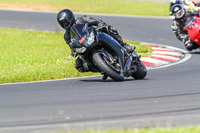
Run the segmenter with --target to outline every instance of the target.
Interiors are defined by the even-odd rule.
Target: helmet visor
[[[63,27],[66,29],[69,27],[70,23],[68,20],[65,19],[61,22],[63,22]]]
[[[180,10],[179,11],[175,13],[175,18],[182,18],[184,15],[184,10],[182,9]]]

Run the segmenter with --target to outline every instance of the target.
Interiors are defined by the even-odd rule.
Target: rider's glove
[[[101,29],[107,26],[108,25],[104,22],[102,20],[99,24],[98,22],[98,28],[102,28]]]
[[[187,9],[186,11],[186,15],[189,16],[195,15],[194,14],[195,11],[192,9]]]
[[[183,42],[186,40],[187,40],[188,36],[185,34],[179,34],[179,36]]]
[[[180,36],[179,34],[180,38],[184,39],[184,37],[185,39],[187,35],[185,34],[180,34]]]

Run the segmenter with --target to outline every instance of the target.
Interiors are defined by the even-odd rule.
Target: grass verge
[[[78,77],[98,75],[95,73],[79,73],[74,67],[74,59],[71,55],[70,49],[63,39],[63,33],[44,32],[38,31],[23,30],[9,29],[0,29],[0,51],[1,55],[0,66],[0,83],[8,83],[19,82],[34,81],[47,80],[67,78]],[[137,49],[139,53],[147,53],[151,52],[151,48],[146,46],[139,46],[139,42],[128,42],[132,44],[137,45]],[[140,48],[143,47],[144,50]]]
[[[106,130],[102,131],[101,130],[99,131],[90,131],[80,132],[83,133],[200,133],[200,127],[198,126],[193,126],[189,127],[185,127],[169,128],[150,128],[152,129],[146,128],[142,129],[128,130],[112,130],[104,131]],[[75,132],[61,132],[64,133],[77,133]]]
[[[61,0],[57,1],[53,0],[10,0],[12,1],[5,0],[1,0],[0,3],[0,8],[3,9],[23,9],[27,10],[44,11],[55,11],[57,12],[61,10],[66,8],[70,9],[75,12],[94,13],[115,14],[132,15],[136,15],[157,16],[168,16],[169,4],[168,2],[157,2],[147,1],[127,0]]]

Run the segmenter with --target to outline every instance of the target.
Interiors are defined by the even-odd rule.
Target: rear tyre
[[[133,78],[137,80],[138,79],[144,79],[146,77],[147,73],[147,72],[146,68],[142,62],[139,63],[135,65],[136,70],[132,75]]]
[[[98,66],[100,70],[104,72],[104,73],[115,81],[122,81],[124,80],[124,76],[122,75],[121,75],[112,69],[103,59],[100,53],[98,53],[98,52],[94,54],[92,58],[93,58],[94,63]]]

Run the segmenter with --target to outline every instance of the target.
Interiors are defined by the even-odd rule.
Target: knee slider
[[[74,65],[76,69],[80,72],[84,72],[83,61],[79,58],[78,57],[75,61],[75,64]]]

